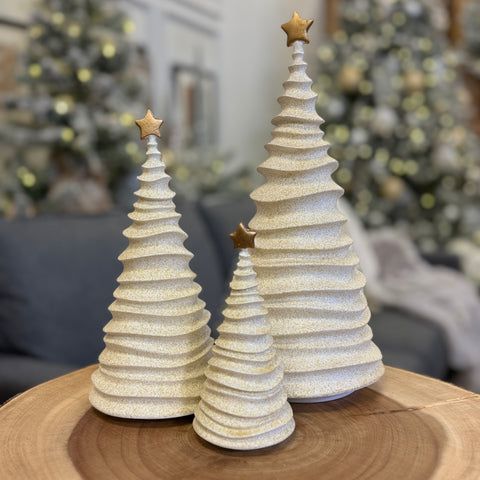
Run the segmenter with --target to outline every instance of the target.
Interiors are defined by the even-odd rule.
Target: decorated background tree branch
[[[290,405],[283,387],[283,369],[276,356],[262,298],[258,292],[258,286],[249,251],[254,248],[255,232],[248,230],[241,224],[231,236],[235,247],[240,249],[239,260],[231,284],[231,293],[226,301],[227,307],[224,311],[224,321],[218,330],[220,334],[214,345],[212,358],[209,360],[206,372],[207,377],[195,415],[193,426],[198,435],[216,445],[232,449],[247,450],[265,447],[279,443],[291,435],[295,426]]]
[[[273,137],[266,147],[270,157],[257,168],[266,179],[265,184],[256,189],[251,196],[257,207],[257,211],[249,226],[257,232],[253,260],[279,357],[285,365],[285,386],[289,398],[294,401],[323,401],[344,396],[377,380],[383,373],[382,355],[372,341],[372,333],[368,324],[370,313],[363,291],[366,279],[358,269],[358,259],[352,248],[352,241],[345,229],[346,219],[336,205],[344,191],[330,177],[339,164],[327,154],[329,146],[323,139],[323,134],[319,128],[322,122],[315,109],[317,95],[311,89],[311,81],[306,73],[303,45],[308,42],[307,32],[312,23],[296,14],[282,27],[288,35],[288,45],[293,45],[293,59],[288,80],[284,84],[285,92],[279,99],[281,113],[273,119]]]
[[[114,190],[124,176],[138,166],[142,158],[132,130],[134,115],[144,111],[147,92],[146,61],[129,35],[136,27],[113,0],[41,0],[35,3],[28,30],[29,40],[24,57],[24,65],[19,70],[22,89],[15,97],[8,99],[6,120],[0,129],[0,165],[10,160],[14,165],[12,171],[1,172],[19,183],[25,195],[36,208],[71,213],[96,213],[112,208],[108,188]],[[0,214],[22,214],[23,209],[18,206],[19,197],[10,185],[0,182]]]
[[[105,327],[105,349],[99,357],[100,367],[92,376],[93,388],[90,395],[91,404],[102,412],[119,417],[147,419],[158,419],[192,414],[198,401],[207,360],[213,343],[208,325],[209,315],[198,295],[201,289],[194,281],[195,276],[188,264],[193,255],[182,245],[187,236],[179,226],[179,216],[172,201],[174,194],[168,185],[170,178],[164,171],[165,167],[157,147],[156,136],[160,136],[160,127],[163,121],[155,119],[150,111],[137,123],[141,130],[141,137],[148,139],[147,159],[143,166],[134,210],[129,216],[134,222],[124,232],[130,243],[119,258],[125,267],[118,280],[119,286],[114,293],[115,300],[110,307],[112,319]]]
[[[341,2],[339,31],[318,50],[320,72],[315,87],[319,93],[317,109],[326,119],[326,137],[332,144],[332,153],[341,163],[334,177],[346,191],[346,196],[367,228],[390,226],[404,229],[423,252],[431,252],[450,247],[453,240],[463,238],[480,247],[480,212],[478,205],[480,194],[480,145],[470,126],[472,101],[458,73],[458,57],[448,46],[445,29],[447,20],[444,3],[427,0],[369,0],[350,0]],[[468,19],[473,25],[476,19],[472,14]],[[478,7],[480,2],[468,2]]]

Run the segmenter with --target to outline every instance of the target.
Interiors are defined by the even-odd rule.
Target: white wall
[[[199,52],[201,56],[201,62],[204,69],[215,72],[220,77],[220,58],[216,53],[221,42],[220,38],[222,17],[220,7],[222,0],[120,0],[137,25],[135,37],[138,42],[145,44],[149,52],[152,80],[152,107],[158,115],[167,120],[164,130],[172,125],[171,69],[173,64],[197,65]]]
[[[293,10],[297,10],[304,18],[314,18],[315,22],[310,30],[310,44],[306,46],[306,52],[310,76],[314,77],[316,69],[315,53],[324,33],[323,0],[224,0],[223,11],[222,51],[221,128],[222,147],[235,151],[235,161],[259,163],[267,156],[263,147],[271,138],[271,120],[279,111],[279,106],[276,100],[283,92],[282,84],[288,77],[288,65],[291,59],[291,48],[286,48],[286,36],[279,26],[290,19]]]
[[[250,162],[257,165],[265,157],[264,144],[270,140],[271,120],[279,110],[276,99],[282,92],[282,84],[287,78],[291,52],[286,46],[286,36],[279,26],[290,19],[293,10],[297,10],[305,18],[312,18],[316,20],[310,31],[310,43],[306,50],[310,74],[314,78],[316,69],[315,53],[324,32],[323,0],[122,0],[134,8],[129,8],[141,25],[140,10],[149,9],[141,14],[147,18],[139,32],[144,39],[149,38],[152,49],[153,84],[154,88],[153,107],[168,119],[169,104],[168,83],[168,58],[191,57],[193,52],[192,39],[205,47],[207,66],[218,73],[220,88],[220,147],[233,153],[235,162]],[[177,35],[178,39],[174,42],[168,32],[170,28],[178,28],[170,22],[172,18],[184,20],[191,23],[190,35]],[[211,33],[203,36],[198,27],[203,28]],[[213,57],[210,52],[208,45],[213,46]],[[209,16],[208,11],[216,13]]]

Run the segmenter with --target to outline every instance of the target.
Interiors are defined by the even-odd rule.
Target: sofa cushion
[[[7,400],[18,393],[22,392],[39,384],[70,372],[77,368],[71,365],[55,363],[22,355],[10,354],[0,354],[0,404]]]
[[[52,361],[83,365],[95,362],[103,346],[102,327],[111,319],[107,307],[112,301],[117,278],[121,272],[122,266],[117,257],[128,244],[121,231],[131,222],[123,211],[107,215],[78,217],[56,216],[43,216],[30,220],[2,221],[0,227],[0,351],[11,351]],[[214,333],[218,324],[223,297],[224,280],[218,256],[209,233],[195,204],[177,198],[177,210],[182,213],[181,224],[189,236],[186,245],[196,256],[191,263],[192,270],[197,274],[197,280],[203,288],[201,296],[212,313],[210,324]]]
[[[421,356],[413,354],[410,352],[403,350],[383,350],[383,360],[386,365],[406,370],[425,375],[432,376],[431,370],[428,367],[423,361]]]
[[[447,347],[445,338],[441,330],[438,326],[423,319],[393,308],[387,308],[373,315],[370,323],[373,333],[373,339],[384,354],[386,364],[400,368],[408,369],[417,373],[428,375],[437,378],[445,378],[449,372]]]
[[[102,326],[110,319],[107,307],[111,302],[116,279],[121,271],[121,264],[116,259],[127,243],[121,232],[128,223],[126,213],[87,217],[45,216],[30,220],[0,221],[0,328],[14,351],[46,360],[82,365],[95,361],[103,346]]]

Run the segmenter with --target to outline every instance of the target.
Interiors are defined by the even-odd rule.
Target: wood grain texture
[[[302,479],[403,479],[415,480],[436,479],[480,479],[480,396],[435,380],[388,367],[382,381],[344,399],[324,404],[297,404],[293,406],[297,428],[292,437],[278,446],[253,452],[240,452],[221,449],[208,444],[194,434],[190,418],[161,421],[144,421],[124,420],[108,417],[91,408],[87,398],[93,366],[39,386],[13,399],[0,409],[0,476],[1,480],[46,479],[185,479],[234,480],[259,478],[263,480]]]

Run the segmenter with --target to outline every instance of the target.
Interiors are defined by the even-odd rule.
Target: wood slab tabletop
[[[140,421],[111,418],[94,410],[88,402],[92,366],[40,385],[14,398],[0,408],[0,480],[136,479],[255,480],[323,480],[378,479],[383,480],[480,479],[480,396],[443,382],[404,371],[387,367],[385,376],[376,384],[340,400],[322,404],[293,404],[297,428],[293,435],[280,445],[257,451],[241,452],[222,449],[206,443],[195,434],[191,425],[192,417],[159,421]]]

